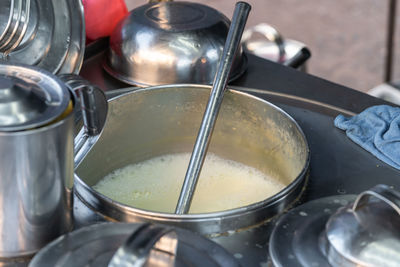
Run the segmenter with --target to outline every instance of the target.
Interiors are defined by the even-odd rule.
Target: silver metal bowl
[[[207,6],[195,3],[183,2],[162,2],[157,4],[152,3],[146,4],[135,9],[124,19],[118,24],[110,38],[110,47],[105,61],[103,65],[106,71],[116,78],[126,83],[138,86],[143,86],[179,83],[212,84],[227,35],[230,22],[223,14]],[[245,71],[247,60],[241,48],[236,55],[235,61],[231,73],[230,80],[237,78]]]

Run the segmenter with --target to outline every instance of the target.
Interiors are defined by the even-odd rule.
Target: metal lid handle
[[[369,198],[374,197],[382,201],[390,206],[400,215],[400,193],[392,189],[388,186],[387,185],[379,184],[370,189],[359,194],[353,205],[352,210],[355,212],[364,206],[368,204]]]
[[[278,30],[277,30],[272,26],[266,23],[261,23],[259,24],[254,26],[244,32],[242,40],[245,44],[248,40],[250,40],[254,33],[258,33],[265,37],[268,41],[273,42],[276,44],[279,50],[279,55],[278,62],[282,64],[285,60],[285,53],[286,55],[285,48],[284,39],[283,37]]]
[[[138,267],[143,266],[148,262],[148,266],[162,267],[170,266],[174,266],[178,240],[176,232],[172,228],[146,223],[134,231],[127,240],[117,251],[112,258],[108,265],[109,267],[126,266]]]

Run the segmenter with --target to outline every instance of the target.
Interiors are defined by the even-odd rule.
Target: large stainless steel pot
[[[287,186],[279,193],[260,202],[239,208],[218,212],[199,214],[178,215],[138,209],[121,204],[102,195],[92,188],[99,180],[115,169],[167,153],[191,152],[211,88],[204,85],[166,85],[134,91],[109,100],[109,111],[103,132],[94,145],[87,142],[82,147],[82,156],[76,159],[75,180],[74,188],[76,194],[86,205],[90,209],[108,220],[136,222],[137,221],[150,221],[177,225],[206,234],[220,233],[254,226],[263,222],[284,209],[299,196],[306,182],[306,174],[309,163],[309,150],[304,134],[295,121],[281,109],[265,101],[238,91],[227,90],[208,151],[224,157],[256,168],[264,172],[277,174]]]

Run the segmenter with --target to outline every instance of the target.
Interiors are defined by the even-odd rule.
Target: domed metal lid
[[[400,258],[400,193],[384,185],[378,185],[360,194],[352,206],[339,209],[329,220],[326,225],[324,241],[322,248],[331,265],[336,266],[399,266]]]
[[[110,46],[103,67],[108,73],[117,79],[132,85],[143,86],[179,83],[212,84],[223,49],[228,32],[230,22],[228,18],[213,8],[201,4],[189,2],[163,2],[159,3],[149,3],[132,10],[115,28],[110,38]],[[229,80],[234,80],[244,73],[247,63],[247,59],[241,47],[237,51]]]
[[[378,185],[373,188],[362,193],[357,197],[350,195],[333,196],[312,201],[304,204],[290,211],[280,218],[271,235],[269,252],[274,266],[311,266],[315,267],[322,266],[397,266],[400,261],[400,232],[400,194],[387,186],[383,185]],[[355,200],[354,204],[348,204]]]
[[[29,266],[33,267],[40,266],[152,266],[228,266],[236,267],[240,266],[236,259],[224,249],[212,241],[195,233],[183,229],[151,224],[103,223],[85,227],[63,236],[54,241],[45,247],[34,257]]]
[[[42,126],[52,121],[62,114],[66,109],[70,100],[70,93],[60,81],[50,74],[43,71],[18,65],[0,64],[0,131],[15,131],[26,130]]]
[[[10,23],[3,28],[0,28],[0,61],[4,61],[14,63],[20,63],[39,67],[55,74],[64,73],[78,73],[80,69],[83,59],[85,39],[83,7],[81,0],[73,0],[69,1],[63,0],[17,0],[13,1],[6,1],[0,5],[5,10],[0,12],[0,22],[10,20]],[[6,18],[8,9],[15,12],[8,12],[10,17]],[[12,15],[17,12],[14,10],[18,10],[17,15]]]
[[[323,267],[330,265],[319,246],[320,237],[324,230],[326,222],[333,213],[339,208],[347,205],[357,197],[353,195],[339,195],[319,199],[308,202],[289,211],[279,219],[271,235],[269,245],[269,253],[274,267],[298,266]]]

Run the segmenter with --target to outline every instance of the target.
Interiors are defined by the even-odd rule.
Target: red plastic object
[[[86,28],[86,35],[87,41],[95,40],[101,37],[109,36],[112,32],[114,28],[117,24],[128,12],[126,5],[124,0],[83,0],[84,12]]]

